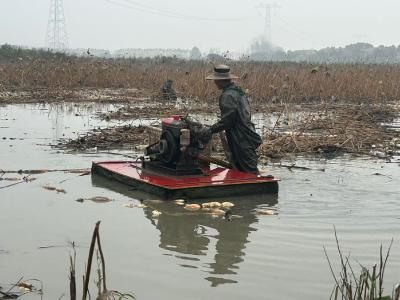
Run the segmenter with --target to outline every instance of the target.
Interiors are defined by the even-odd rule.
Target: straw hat
[[[230,67],[226,65],[221,65],[214,66],[214,73],[207,76],[206,79],[207,80],[225,80],[235,79],[240,78],[230,73]]]

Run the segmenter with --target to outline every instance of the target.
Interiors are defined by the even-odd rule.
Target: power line
[[[64,12],[63,0],[51,0],[50,4],[48,24],[47,28],[46,39],[46,46],[54,50],[64,50],[68,48],[68,38],[66,28],[66,22]]]
[[[184,14],[162,9],[157,8],[142,4],[135,1],[129,0],[103,0],[109,3],[132,10],[160,16],[178,19],[188,20],[203,21],[221,21],[226,22],[233,21],[237,22],[238,21],[242,21],[254,18],[254,16],[243,17],[239,18],[213,18],[197,16],[189,15]]]
[[[282,18],[278,16],[277,15],[277,19],[282,25],[286,27],[288,31],[294,33],[299,40],[306,40],[309,42],[320,44],[322,43],[323,44],[321,40],[317,40],[309,34],[305,32],[298,29],[298,25],[297,27],[293,26]]]

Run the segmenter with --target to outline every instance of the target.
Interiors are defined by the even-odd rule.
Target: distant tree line
[[[375,47],[371,44],[367,43],[357,43],[348,45],[344,47],[329,47],[318,50],[304,50],[286,51],[279,47],[276,47],[262,39],[254,41],[250,48],[250,52],[248,56],[249,60],[262,61],[281,61],[300,62],[323,63],[400,63],[400,46],[381,46]]]
[[[191,59],[191,51],[184,49],[170,49],[154,48],[150,49],[132,48],[129,49],[121,49],[114,52],[112,56],[116,58],[145,58],[150,57],[148,58],[161,57],[174,57],[184,59]]]
[[[42,49],[26,48],[5,44],[0,46],[0,61],[14,61],[24,59],[37,59],[60,58],[65,58],[68,56],[64,53],[58,52],[49,51],[51,50]]]
[[[357,43],[342,47],[329,47],[318,50],[304,50],[286,51],[282,48],[273,45],[263,39],[258,39],[253,42],[246,54],[238,55],[234,55],[228,51],[223,54],[216,49],[212,49],[207,53],[203,53],[195,46],[191,50],[183,49],[142,49],[138,48],[132,49],[123,49],[112,52],[100,49],[70,49],[63,52],[57,52],[47,49],[40,48],[36,49],[32,48],[27,48],[5,44],[0,46],[0,61],[12,61],[24,59],[31,59],[65,58],[73,56],[78,57],[97,57],[110,59],[117,58],[121,59],[144,58],[159,58],[165,57],[188,60],[205,60],[213,62],[223,62],[230,59],[253,61],[298,62],[321,63],[400,63],[400,46],[381,46],[375,47],[371,44],[367,43]]]

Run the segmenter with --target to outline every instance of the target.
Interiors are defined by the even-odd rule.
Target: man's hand
[[[204,144],[208,144],[210,141],[212,137],[212,133],[209,127],[206,127],[204,126],[198,130],[197,133],[198,138],[200,142]]]
[[[188,115],[181,118],[181,120],[185,122],[189,128],[190,130],[195,129],[203,127],[204,126],[200,123],[195,121]]]
[[[211,127],[207,126],[195,121],[191,118],[188,116],[182,118],[183,121],[185,121],[191,132],[194,136],[196,136],[199,141],[203,144],[208,144],[212,137],[212,132]]]

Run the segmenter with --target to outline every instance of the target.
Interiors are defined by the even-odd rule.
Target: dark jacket
[[[231,153],[231,162],[235,168],[243,172],[256,173],[258,172],[257,166],[258,158],[256,152],[256,150],[262,142],[261,137],[256,133],[254,124],[251,121],[251,116],[249,103],[245,94],[241,89],[233,83],[224,89],[222,94],[219,99],[219,105],[221,113],[221,119],[211,127],[211,132],[216,133],[225,130],[227,140]]]

